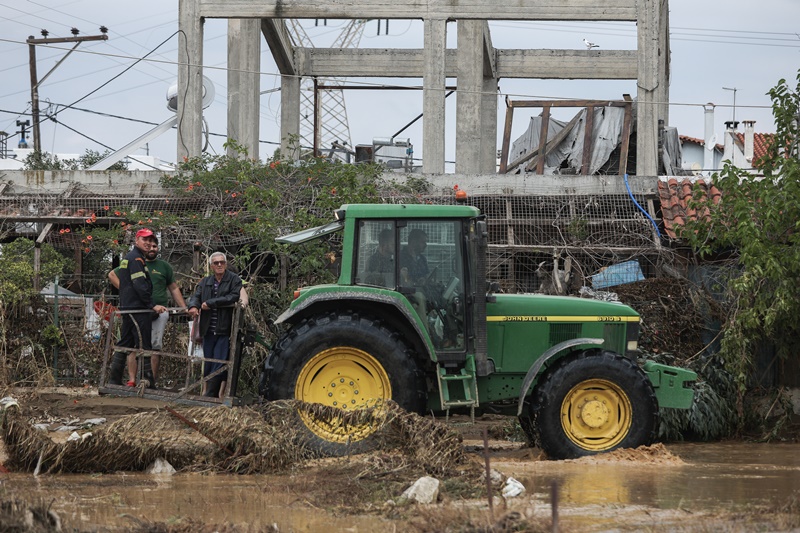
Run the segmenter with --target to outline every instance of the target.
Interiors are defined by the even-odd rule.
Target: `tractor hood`
[[[555,296],[532,294],[497,294],[494,302],[487,305],[487,322],[521,322],[525,321],[552,322],[593,321],[606,322],[639,322],[639,316],[633,309],[626,305],[619,303],[566,296]]]

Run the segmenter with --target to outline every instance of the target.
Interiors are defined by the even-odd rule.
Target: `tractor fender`
[[[435,361],[435,352],[428,332],[420,322],[418,317],[406,300],[398,297],[382,293],[355,291],[338,291],[314,294],[285,311],[274,321],[275,325],[290,321],[293,317],[303,314],[315,306],[343,301],[350,301],[369,302],[392,306],[399,311],[408,324],[415,332],[423,345],[426,352],[424,355]]]
[[[531,367],[528,371],[523,381],[518,402],[518,412],[517,416],[521,416],[523,409],[524,400],[533,381],[546,361],[550,359],[558,353],[565,349],[580,345],[589,344],[601,345],[605,339],[591,338],[578,338],[562,342],[553,346],[544,352]]]

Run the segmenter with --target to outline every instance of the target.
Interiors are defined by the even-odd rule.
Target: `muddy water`
[[[800,493],[800,444],[673,444],[656,457],[632,454],[620,460],[584,459],[576,461],[539,461],[512,454],[494,454],[492,466],[524,483],[527,493],[512,504],[531,515],[548,516],[550,512],[550,487],[554,481],[559,487],[559,510],[564,531],[684,528],[689,517],[696,526],[706,517],[716,521],[703,527],[717,529],[720,514],[747,510],[780,502]],[[181,474],[166,477],[140,474],[34,476],[27,474],[0,475],[0,495],[51,502],[68,527],[89,530],[125,529],[134,523],[124,515],[164,522],[176,517],[191,517],[210,523],[229,522],[258,529],[275,523],[281,531],[349,531],[354,532],[408,530],[408,526],[376,516],[347,516],[315,507],[304,496],[302,473],[294,473],[294,489],[289,490],[280,476],[240,476]]]
[[[309,506],[301,493],[292,493],[282,488],[279,477],[179,474],[172,476],[137,474],[39,476],[35,479],[30,475],[11,474],[2,478],[6,494],[23,497],[29,502],[54,501],[53,508],[70,528],[85,530],[125,530],[137,524],[131,517],[154,522],[166,522],[179,517],[189,517],[211,524],[231,523],[257,530],[277,523],[280,531],[314,532],[319,531],[373,531],[386,528],[376,516],[339,518]]]
[[[719,520],[720,513],[729,514],[735,513],[752,514],[756,508],[772,507],[782,502],[800,499],[800,444],[703,443],[667,445],[667,453],[653,457],[638,457],[634,452],[624,460],[603,460],[603,456],[572,461],[496,462],[495,467],[521,481],[531,493],[534,501],[550,505],[551,486],[556,482],[561,513],[570,519],[574,528],[588,531],[601,531],[623,525],[630,527],[686,527],[685,521],[691,517],[694,525],[702,517],[715,517],[705,527],[727,529]]]

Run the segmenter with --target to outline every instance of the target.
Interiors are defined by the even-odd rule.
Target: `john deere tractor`
[[[656,435],[660,408],[690,408],[694,394],[689,384],[697,378],[693,372],[648,361],[640,366],[636,360],[640,318],[634,310],[623,304],[579,298],[526,294],[503,294],[486,278],[487,224],[477,208],[464,205],[341,205],[330,224],[278,238],[281,243],[300,243],[342,230],[344,243],[338,283],[300,288],[289,308],[275,321],[287,327],[265,361],[260,392],[269,400],[296,399],[351,411],[389,398],[410,412],[471,412],[491,406],[494,411],[517,416],[531,443],[540,446],[551,458],[572,458],[651,443]],[[338,425],[303,415],[304,430],[319,452],[343,454],[369,439],[373,425]]]

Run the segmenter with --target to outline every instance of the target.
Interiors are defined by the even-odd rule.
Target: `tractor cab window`
[[[396,284],[395,237],[394,221],[378,220],[366,220],[359,223],[359,231],[356,264],[356,272],[355,283],[361,285],[370,285],[395,289]]]
[[[460,222],[448,220],[413,220],[398,228],[398,283],[400,292],[406,295],[418,314],[422,318],[437,349],[444,351],[461,351],[465,350],[463,253]]]

